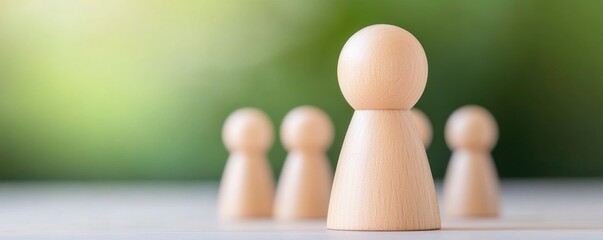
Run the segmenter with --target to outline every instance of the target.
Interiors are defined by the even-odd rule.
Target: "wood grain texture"
[[[230,155],[225,167],[220,185],[220,189],[218,197],[218,212],[220,217],[224,219],[237,219],[270,217],[272,213],[274,193],[274,182],[273,175],[267,160],[266,153],[272,144],[274,136],[272,125],[269,118],[260,110],[251,108],[245,108],[236,111],[229,116],[225,123],[223,130],[223,139],[226,146],[230,150]]]
[[[440,215],[432,177],[424,146],[417,132],[413,118],[409,110],[416,104],[423,92],[427,82],[427,61],[424,50],[416,38],[407,31],[396,26],[379,24],[361,29],[348,40],[341,51],[338,64],[338,79],[341,90],[347,102],[356,110],[348,129],[338,162],[329,207],[327,227],[331,229],[346,230],[386,231],[407,230],[428,230],[440,228]]]
[[[384,231],[407,230],[427,230],[440,228],[440,219],[438,203],[434,185],[425,150],[422,143],[417,134],[412,117],[409,110],[361,110],[355,112],[349,127],[342,149],[336,171],[328,214],[327,227],[331,229],[348,230],[363,230]]]
[[[497,140],[498,132],[494,118],[486,109],[478,106],[465,106],[454,112],[449,119],[446,125],[446,139],[448,144],[453,150],[445,178],[444,193],[443,201],[446,215],[455,218],[494,217],[499,215],[499,183],[496,171],[490,152]]]
[[[339,85],[344,96],[348,103],[355,109],[367,110],[372,109],[376,110],[409,109],[413,107],[419,99],[425,89],[428,71],[426,55],[420,43],[411,33],[399,27],[385,24],[379,24],[366,27],[357,32],[347,41],[342,50],[338,62],[338,75]]]
[[[281,140],[289,152],[282,169],[275,200],[274,217],[281,220],[293,220],[315,218],[326,218],[333,176],[331,167],[327,158],[325,152],[332,143],[334,132],[332,123],[328,115],[318,108],[309,106],[301,106],[292,110],[286,115],[281,126]]]

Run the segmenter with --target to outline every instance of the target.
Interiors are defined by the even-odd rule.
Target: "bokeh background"
[[[501,177],[603,177],[603,1],[510,0],[476,1],[288,1],[192,1],[73,0],[35,1],[2,0],[0,4],[0,180],[164,180],[219,179],[228,154],[221,142],[221,127],[228,114],[237,108],[249,106],[265,109],[277,128],[289,109],[301,105],[315,105],[329,113],[336,125],[336,140],[327,155],[335,163],[353,111],[344,100],[337,85],[336,70],[338,54],[347,39],[364,26],[379,23],[395,24],[412,32],[423,43],[430,65],[427,88],[417,106],[429,116],[434,126],[434,141],[428,152],[434,177],[443,177],[450,153],[443,139],[443,126],[450,113],[464,104],[479,104],[491,110],[500,125],[500,141],[493,153]],[[277,174],[286,153],[278,140],[268,155]]]

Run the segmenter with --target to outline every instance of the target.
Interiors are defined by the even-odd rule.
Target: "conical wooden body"
[[[318,218],[326,218],[327,213],[332,182],[332,171],[325,154],[321,151],[291,151],[288,155],[281,172],[277,193],[275,200],[274,216],[279,219],[291,220],[295,219]]]
[[[444,205],[447,216],[459,218],[470,217],[493,217],[498,215],[499,209],[499,186],[498,177],[490,153],[485,151],[464,149],[455,151],[452,156],[448,167],[444,185],[444,195],[443,197]]]
[[[228,219],[236,219],[270,217],[272,213],[274,192],[274,184],[273,175],[266,158],[265,153],[243,152],[234,152],[230,156],[225,167],[221,182],[218,201],[220,217]]]
[[[344,141],[335,175],[328,215],[327,227],[331,229],[348,230],[370,230],[379,231],[412,230],[428,230],[440,228],[440,216],[436,193],[428,161],[424,147],[416,131],[413,120],[409,110],[357,110],[354,114]]]

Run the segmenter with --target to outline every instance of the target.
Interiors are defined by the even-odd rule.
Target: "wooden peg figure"
[[[499,211],[499,186],[497,173],[490,153],[497,141],[498,133],[496,121],[492,115],[484,108],[477,106],[466,106],[457,110],[451,115],[446,124],[445,135],[447,143],[453,152],[447,171],[444,184],[444,194],[443,198],[446,215],[455,218],[488,217],[497,216]]]
[[[316,218],[326,218],[332,182],[332,171],[325,153],[332,143],[334,134],[333,125],[328,115],[318,108],[309,106],[302,106],[294,109],[286,115],[281,126],[281,139],[284,146],[289,152],[282,169],[276,195],[274,213],[275,218],[283,220],[290,220]]]
[[[425,113],[420,110],[416,108],[412,108],[411,111],[414,121],[416,127],[423,144],[426,149],[429,148],[430,144],[432,140],[432,134],[433,136],[432,126],[429,120],[429,119]]]
[[[244,108],[236,111],[229,116],[225,122],[222,135],[224,143],[230,154],[225,167],[220,185],[218,201],[219,214],[221,218],[230,219],[237,219],[270,217],[272,213],[274,192],[274,179],[266,155],[273,142],[274,137],[273,126],[269,118],[262,111],[252,108]]]
[[[427,82],[427,59],[422,46],[414,36],[405,30],[395,26],[382,24],[367,27],[357,32],[347,41],[340,54],[338,65],[338,75],[339,85],[346,100],[355,110],[343,144],[335,174],[327,220],[328,229],[379,231],[430,230],[440,228],[440,216],[434,184],[425,150],[414,124],[410,109],[416,104],[423,92]]]

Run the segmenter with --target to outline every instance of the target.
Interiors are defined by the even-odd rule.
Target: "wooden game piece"
[[[461,218],[480,217],[493,217],[498,215],[499,209],[499,183],[496,171],[490,152],[496,144],[498,133],[496,122],[493,116],[484,108],[477,106],[465,106],[455,111],[447,121],[445,135],[447,143],[453,151],[448,167],[444,185],[444,194],[443,198],[446,216]]]
[[[420,110],[416,108],[414,108],[410,110],[414,120],[414,122],[416,127],[423,144],[426,149],[429,148],[432,138],[432,127],[428,117],[425,114],[425,113]]]
[[[327,219],[328,229],[382,231],[411,230],[431,230],[440,228],[440,217],[435,189],[425,149],[417,132],[410,110],[420,98],[426,85],[427,77],[427,59],[422,46],[414,36],[405,30],[395,26],[382,24],[367,27],[357,32],[347,41],[339,57],[338,70],[339,85],[346,100],[355,110],[344,141],[336,170]]]
[[[332,143],[334,132],[332,123],[328,115],[316,107],[302,106],[294,109],[286,115],[281,126],[281,139],[284,146],[289,151],[280,176],[275,201],[274,216],[278,219],[290,220],[314,218],[326,218],[333,176],[332,171],[325,153]]]
[[[223,174],[219,190],[218,205],[220,217],[228,219],[238,219],[264,217],[270,217],[272,213],[274,192],[274,179],[266,155],[273,142],[274,137],[272,122],[261,110],[250,108],[244,108],[236,111],[229,116],[224,125],[222,137],[226,147],[230,153]]]

